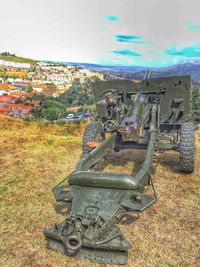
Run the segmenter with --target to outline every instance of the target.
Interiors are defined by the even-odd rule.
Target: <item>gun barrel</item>
[[[139,134],[142,124],[143,109],[145,101],[145,97],[143,94],[139,93],[137,93],[137,94],[134,101],[133,106],[129,113],[128,117],[124,118],[121,123],[120,128],[120,132],[122,136],[123,141],[130,141],[137,142],[139,139]]]
[[[147,79],[151,78],[151,74],[152,74],[151,70],[147,70],[144,76],[144,80]]]
[[[145,98],[144,94],[143,94],[139,92],[139,93],[136,94],[134,101],[133,106],[129,114],[128,118],[132,118],[134,117],[136,121],[137,121],[142,114],[143,112],[143,107],[145,99]]]

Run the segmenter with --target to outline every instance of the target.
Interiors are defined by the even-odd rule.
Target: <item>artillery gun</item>
[[[77,164],[75,171],[57,185],[53,190],[57,203],[57,211],[62,213],[65,217],[63,222],[52,228],[45,229],[44,234],[46,238],[48,248],[61,252],[69,256],[74,256],[88,259],[98,263],[119,264],[126,264],[128,260],[128,250],[132,247],[122,233],[118,225],[126,212],[141,212],[156,202],[156,195],[151,174],[152,159],[156,150],[174,150],[180,154],[180,170],[185,173],[194,172],[195,155],[194,132],[194,124],[186,121],[190,108],[190,76],[151,78],[149,71],[140,83],[127,80],[100,81],[93,84],[93,88],[99,122],[93,122],[86,127],[83,139],[83,153]],[[135,176],[121,173],[114,173],[97,171],[95,167],[100,164],[110,150],[117,152],[123,149],[146,149],[145,161]],[[146,191],[147,186],[152,187],[152,194],[148,195]],[[108,132],[110,136],[106,138]]]

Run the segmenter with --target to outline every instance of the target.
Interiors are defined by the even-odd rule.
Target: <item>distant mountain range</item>
[[[82,63],[78,63],[66,62],[64,64],[79,66],[82,66],[91,70],[101,72],[105,74],[112,75],[122,78],[129,79],[142,79],[148,69],[147,67],[133,66],[105,66],[97,64]],[[186,63],[182,64],[179,64],[167,67],[157,68],[150,68],[152,72],[152,77],[170,76],[185,75],[191,75],[193,84],[200,84],[200,61],[195,61],[193,62]]]
[[[153,71],[157,77],[162,76],[168,76],[185,75],[191,75],[192,79],[192,82],[195,84],[200,84],[200,60],[199,62],[191,63],[178,64],[176,65],[164,68],[156,69],[158,70]]]
[[[105,74],[127,79],[143,79],[145,74],[149,67],[133,66],[106,66],[98,64],[83,63],[65,62],[45,61],[54,64],[61,64],[77,66],[81,66],[94,71],[100,72]],[[150,68],[152,72],[152,77],[168,76],[187,75],[191,75],[193,84],[200,84],[200,60],[191,60],[188,62],[183,64],[179,64],[167,67],[157,68]],[[0,59],[13,61],[18,62],[26,62],[35,63],[39,60],[35,60],[28,58],[20,57],[15,55],[8,52],[2,52],[0,55]]]
[[[137,71],[144,70],[148,69],[146,67],[136,66],[122,66],[104,65],[88,63],[79,63],[69,62],[65,62],[62,64],[77,66],[81,66],[92,70],[99,71],[104,71],[102,72],[111,71],[120,71],[124,72],[131,71]]]
[[[100,72],[105,74],[127,79],[137,79],[141,80],[144,76],[149,67],[133,66],[106,66],[98,64],[83,63],[65,62],[45,61],[54,64],[61,64],[77,66],[81,66],[94,71]],[[192,60],[183,64],[179,64],[167,67],[157,68],[150,68],[152,72],[152,77],[170,76],[185,75],[191,75],[193,84],[200,84],[200,60],[196,60],[194,61]],[[0,54],[0,59],[13,61],[18,62],[26,62],[35,63],[38,61],[28,58],[19,57],[14,54],[8,52],[4,52]]]

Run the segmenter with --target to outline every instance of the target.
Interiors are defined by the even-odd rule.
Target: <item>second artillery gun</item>
[[[75,171],[57,185],[53,190],[57,203],[57,207],[65,216],[64,221],[44,231],[47,241],[48,248],[61,252],[69,256],[75,256],[88,259],[98,263],[121,264],[126,264],[128,260],[128,250],[132,247],[122,233],[118,226],[125,213],[143,211],[156,202],[156,195],[151,174],[151,165],[155,150],[174,150],[180,154],[180,170],[186,174],[194,171],[195,158],[194,125],[190,122],[186,122],[190,109],[190,76],[151,78],[148,72],[143,81],[138,82],[127,80],[102,81],[94,83],[93,87],[99,121],[89,124],[86,128],[83,140],[83,153],[77,164]],[[117,152],[123,149],[146,149],[145,159],[141,168],[134,176],[121,173],[95,171],[96,166],[100,164],[110,150]],[[146,193],[146,186],[152,186],[152,196]],[[106,138],[107,132],[111,135]]]

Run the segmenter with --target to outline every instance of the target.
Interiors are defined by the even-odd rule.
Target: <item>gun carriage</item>
[[[63,222],[43,231],[47,240],[48,248],[61,252],[69,256],[75,256],[85,258],[99,263],[120,264],[126,264],[128,260],[128,250],[132,247],[122,233],[118,226],[124,214],[128,212],[141,212],[156,202],[156,195],[151,174],[152,159],[156,150],[173,150],[180,154],[180,170],[184,173],[194,172],[195,155],[194,132],[194,124],[186,121],[190,108],[190,76],[151,78],[148,71],[143,80],[139,83],[128,80],[99,81],[93,84],[93,88],[99,121],[91,123],[86,127],[83,139],[83,153],[77,164],[75,171],[57,185],[53,190],[57,203],[57,211],[61,211],[65,218]],[[108,152],[112,150],[117,152],[123,149],[146,149],[145,159],[139,171],[133,176],[121,173],[116,173],[96,171],[95,167],[102,162]],[[146,194],[146,186],[152,187],[152,196]],[[106,138],[107,132],[111,135]]]

